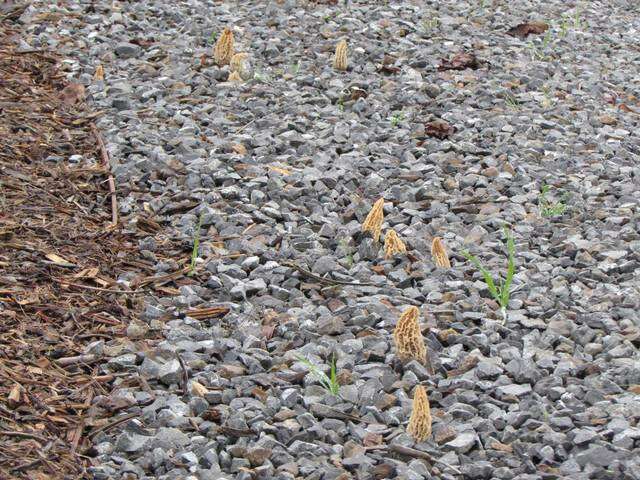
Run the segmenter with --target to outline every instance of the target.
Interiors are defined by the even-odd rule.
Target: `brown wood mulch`
[[[124,293],[116,282],[119,272],[133,271],[137,240],[113,224],[112,184],[99,133],[93,123],[98,114],[89,110],[84,102],[84,91],[81,86],[67,83],[58,57],[54,52],[40,50],[20,51],[17,45],[20,33],[17,27],[0,22],[0,478],[58,479],[87,478],[91,459],[87,452],[91,434],[109,425],[108,413],[98,415],[89,407],[97,395],[107,395],[113,387],[114,375],[100,375],[99,366],[103,359],[99,349],[91,350],[90,344],[122,337],[128,324],[139,310],[139,296]],[[68,161],[72,155],[79,155],[79,161]]]

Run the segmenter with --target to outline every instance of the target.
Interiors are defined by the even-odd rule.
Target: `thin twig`
[[[133,414],[128,414],[124,416],[117,418],[112,422],[97,428],[91,431],[86,437],[90,439],[96,435],[101,432],[105,432],[118,425],[138,416],[139,415],[135,413],[131,413]]]
[[[115,181],[110,169],[110,162],[109,155],[101,135],[94,123],[91,123],[91,128],[98,143],[101,153],[102,161],[105,171],[108,176],[108,182],[111,199],[112,219],[112,223],[114,227],[118,224],[118,208],[116,192]]]
[[[68,282],[64,280],[58,279],[53,279],[58,282],[63,286],[68,286],[86,289],[96,291],[108,293],[129,294],[137,293],[134,289],[130,291],[124,290],[110,289],[79,284]]]
[[[83,354],[83,355],[61,358],[56,360],[59,366],[65,366],[76,365],[80,363],[89,363],[97,360],[98,356],[91,354]]]
[[[46,443],[49,440],[37,434],[33,434],[28,432],[10,431],[2,430],[0,432],[0,436],[14,436],[33,439]]]
[[[463,474],[460,470],[447,463],[437,459],[428,453],[412,448],[394,444],[395,445],[378,445],[365,448],[368,450],[380,450],[387,451],[414,458],[424,459],[433,464],[438,463],[458,474]]]
[[[181,385],[183,393],[183,395],[187,395],[188,393],[187,387],[188,383],[189,376],[188,373],[187,368],[182,358],[176,350],[175,354],[178,360],[182,370],[182,374]]]

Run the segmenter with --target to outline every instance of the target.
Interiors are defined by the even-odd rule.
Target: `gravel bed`
[[[22,16],[33,34],[28,46],[66,51],[70,77],[85,85],[89,100],[104,114],[97,120],[112,158],[124,228],[133,228],[145,217],[162,228],[139,239],[140,259],[152,263],[159,276],[184,267],[201,221],[197,280],[147,297],[145,316],[127,329],[131,343],[93,345],[106,356],[103,373],[124,372],[121,389],[94,400],[94,406],[134,417],[94,436],[95,479],[466,479],[640,479],[640,233],[640,128],[640,9],[636,2],[494,1],[353,1],[332,5],[301,1],[166,1],[125,2],[68,0],[60,7],[37,1]],[[391,335],[399,315],[411,304],[419,307],[431,365],[398,362]],[[466,248],[496,275],[506,272],[503,226],[508,225],[516,244],[516,270],[506,323],[477,269],[461,254]],[[382,249],[360,227],[375,200],[385,197],[383,234],[392,227],[407,244],[408,254],[385,260]],[[226,26],[233,30],[236,51],[248,53],[250,80],[228,82],[229,68],[213,64],[213,43]],[[426,385],[433,418],[433,436],[418,444],[406,433],[414,388]],[[331,396],[308,370],[301,356],[327,372],[335,354],[340,395]],[[450,254],[451,269],[436,268],[430,253],[432,238],[441,236]],[[509,28],[535,19],[551,26],[546,33],[520,37],[505,34]],[[222,318],[193,319],[180,311],[223,305],[231,310]],[[334,46],[343,38],[348,42],[349,67],[343,73],[332,68]],[[329,287],[291,267],[291,262],[319,276],[373,285]],[[550,184],[549,201],[567,206],[556,215],[544,216],[539,192]],[[183,258],[159,261],[167,240],[185,245]],[[428,453],[439,462],[391,452],[393,445]],[[44,11],[66,18],[55,26],[40,22]],[[98,64],[104,66],[104,80],[93,77]],[[119,282],[129,287],[134,279],[124,273]]]

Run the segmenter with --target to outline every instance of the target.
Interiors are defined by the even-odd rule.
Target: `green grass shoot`
[[[330,374],[328,375],[320,369],[314,364],[304,357],[298,355],[298,360],[306,366],[311,374],[315,377],[326,390],[334,396],[338,396],[340,386],[337,380],[336,361],[334,353],[331,360],[330,369]]]
[[[197,259],[199,255],[200,234],[202,223],[203,217],[203,213],[201,213],[198,221],[196,229],[194,233],[193,249],[192,250],[190,268],[188,275],[190,276],[194,275],[196,266]]]
[[[541,216],[546,217],[553,217],[563,215],[567,208],[566,201],[568,197],[568,194],[563,194],[559,201],[555,202],[550,201],[547,196],[551,189],[551,186],[544,184],[541,188],[538,198],[538,203]]]
[[[474,265],[481,273],[489,291],[494,299],[499,305],[503,321],[507,321],[507,310],[510,296],[513,277],[515,273],[515,244],[512,236],[505,226],[505,232],[508,258],[507,271],[504,279],[500,277],[496,281],[491,274],[480,262],[478,258],[466,250],[462,251],[462,255]]]

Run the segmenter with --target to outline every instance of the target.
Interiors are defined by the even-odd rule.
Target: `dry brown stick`
[[[136,378],[142,388],[150,395],[151,399],[155,401],[156,397],[155,393],[154,393],[146,379],[142,376],[138,374]]]
[[[34,439],[45,443],[49,440],[37,434],[33,434],[26,432],[12,431],[0,430],[0,436],[15,436],[25,438]]]
[[[73,439],[71,447],[71,451],[75,453],[78,447],[81,437],[82,439],[82,434],[85,424],[85,419],[83,416],[80,420],[73,434]],[[93,391],[90,389],[83,405],[83,408],[86,409],[90,407],[93,396]]]
[[[54,280],[58,282],[63,286],[68,286],[86,289],[96,291],[108,293],[129,294],[137,293],[133,290],[129,291],[125,290],[110,289],[79,284],[68,282],[64,280],[54,278]]]
[[[81,363],[85,363],[92,362],[98,359],[97,355],[91,354],[86,354],[70,357],[60,358],[56,360],[57,364],[61,366],[66,366],[75,365]]]
[[[188,388],[187,390],[189,376],[188,373],[187,368],[182,358],[176,350],[175,355],[178,360],[182,370],[182,374],[181,385],[183,393],[183,395],[187,395],[188,393]]]
[[[428,453],[412,448],[394,444],[395,445],[378,445],[365,448],[368,450],[380,450],[387,451],[414,458],[424,459],[433,464],[438,463],[448,468],[457,474],[463,474],[460,470],[447,463],[437,459]]]
[[[115,181],[110,169],[110,162],[109,155],[101,135],[96,126],[95,123],[91,123],[91,128],[96,139],[101,152],[102,161],[105,171],[108,175],[108,181],[111,199],[112,221],[113,226],[118,225],[118,208],[115,184]]]
[[[90,439],[100,432],[105,432],[110,429],[120,424],[138,416],[138,414],[132,413],[118,418],[110,423],[97,428],[91,431],[86,437]]]
[[[35,460],[18,466],[11,469],[12,472],[18,472],[23,470],[27,470],[41,463],[43,459],[39,458]]]

